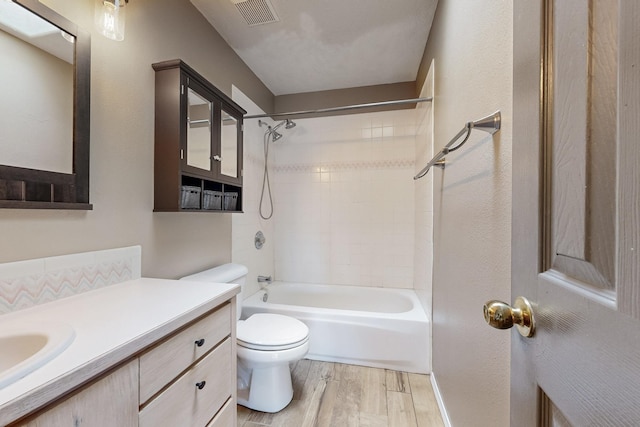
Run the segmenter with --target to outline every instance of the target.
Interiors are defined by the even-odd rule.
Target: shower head
[[[286,120],[284,120],[279,123],[272,128],[272,131],[275,131],[284,125],[285,127],[285,129],[291,129],[295,127],[297,125],[294,122],[288,119]]]
[[[282,134],[278,133],[277,130],[284,125],[285,129],[291,129],[295,127],[296,123],[288,119],[282,121],[273,127],[269,126],[268,123],[259,120],[259,126],[265,125],[268,126],[267,130],[265,133],[265,139],[267,134],[271,134],[272,140],[274,142],[282,138]]]

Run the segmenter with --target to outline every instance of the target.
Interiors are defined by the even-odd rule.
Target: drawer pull
[[[196,387],[200,390],[201,390],[205,387],[206,383],[206,381],[203,381],[196,383]]]
[[[203,346],[205,342],[205,339],[200,339],[196,341],[195,340],[195,344],[199,347]]]

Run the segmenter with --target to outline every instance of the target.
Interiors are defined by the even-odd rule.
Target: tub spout
[[[272,280],[271,276],[265,276],[259,275],[257,279],[258,283],[262,283],[271,284]]]

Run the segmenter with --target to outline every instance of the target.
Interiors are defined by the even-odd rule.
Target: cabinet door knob
[[[222,157],[218,155],[214,155],[213,158],[213,160],[220,162],[222,161]]]
[[[200,339],[195,341],[196,346],[200,347],[204,345],[205,341],[205,339]]]
[[[195,384],[198,389],[201,390],[205,387],[206,383],[206,381],[203,381],[199,382]]]

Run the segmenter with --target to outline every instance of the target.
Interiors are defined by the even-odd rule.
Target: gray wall
[[[423,82],[431,60],[435,60],[435,98],[434,107],[435,151],[440,150],[467,122],[501,110],[503,122],[502,130],[492,138],[486,133],[474,131],[466,146],[447,156],[448,165],[444,171],[436,168],[429,172],[434,179],[433,372],[453,426],[507,426],[509,422],[509,332],[495,330],[483,323],[482,308],[484,302],[491,299],[510,300],[511,150],[512,74],[512,1],[440,0],[419,77]]]
[[[180,57],[230,96],[233,83],[266,110],[273,110],[273,96],[191,4],[188,0],[133,0],[128,6],[125,42],[111,41],[95,33],[93,26],[94,0],[44,0],[45,4],[92,33],[91,170],[91,200],[95,210],[86,212],[19,210],[0,210],[0,262],[4,262],[139,244],[142,248],[144,276],[174,278],[231,259],[231,214],[167,213],[153,213],[154,85],[154,73],[151,63]]]

